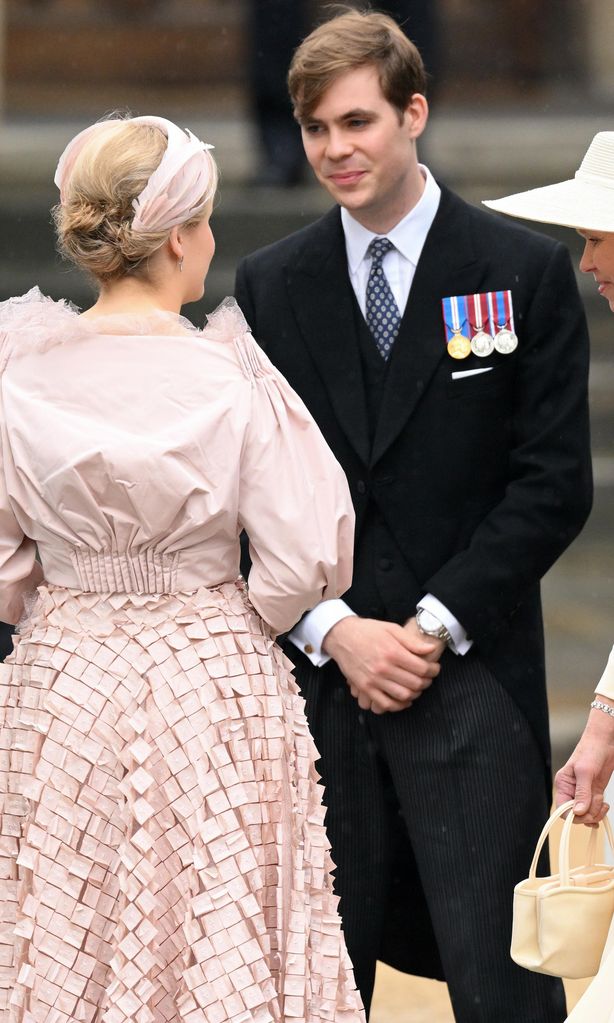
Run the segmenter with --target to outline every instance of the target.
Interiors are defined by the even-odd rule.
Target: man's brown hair
[[[324,93],[339,75],[357,68],[371,65],[377,68],[382,91],[386,99],[402,114],[407,107],[413,93],[426,93],[426,74],[421,56],[417,48],[392,18],[382,13],[350,9],[330,19],[311,32],[296,50],[288,73],[288,85],[296,119],[301,122],[310,116]]]

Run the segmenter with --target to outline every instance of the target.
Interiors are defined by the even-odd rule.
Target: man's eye
[[[318,134],[321,130],[321,126],[316,124],[308,124],[304,126],[305,132],[313,135]]]
[[[362,127],[367,125],[368,121],[365,119],[355,118],[348,122],[350,127]]]

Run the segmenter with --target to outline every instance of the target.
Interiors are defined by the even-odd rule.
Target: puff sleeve
[[[250,418],[243,445],[239,497],[239,518],[249,537],[252,566],[249,578],[250,599],[259,613],[276,633],[288,631],[310,609],[322,600],[341,596],[351,584],[354,524],[354,512],[345,475],[305,406],[248,334],[241,341],[243,359],[249,364],[252,378]]]
[[[15,625],[24,613],[24,596],[33,590],[42,580],[42,568],[36,560],[36,544],[24,534],[12,509],[9,496],[7,480],[7,455],[8,441],[2,403],[0,397],[0,620]],[[0,335],[0,358],[2,358],[3,340]]]

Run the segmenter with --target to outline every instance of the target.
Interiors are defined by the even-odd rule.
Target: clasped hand
[[[350,616],[336,623],[326,635],[323,645],[324,651],[336,661],[360,707],[378,714],[400,711],[410,706],[432,682],[440,670],[439,660],[445,648],[443,641],[425,636],[419,631],[415,617],[410,619],[405,626],[373,619]]]

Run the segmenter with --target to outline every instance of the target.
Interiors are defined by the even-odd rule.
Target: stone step
[[[231,281],[237,261],[242,255],[268,244],[313,221],[329,208],[329,199],[322,190],[308,185],[289,190],[257,190],[223,181],[212,219],[217,245],[217,253],[213,272],[222,280]],[[26,282],[42,272],[55,292],[54,274],[58,274],[60,283],[65,281],[65,271],[57,259],[50,209],[58,194],[53,188],[21,184],[20,188],[0,186],[0,237],[4,240],[0,256],[4,272],[0,279],[0,292],[4,297],[13,291],[22,274]],[[578,273],[578,282],[590,321],[594,354],[599,358],[609,356],[614,338],[614,320],[606,302],[598,295],[592,277]],[[571,230],[544,225],[542,230],[570,247],[573,263],[577,267],[582,249],[581,239]],[[460,192],[473,201],[472,191],[461,187]]]
[[[217,254],[208,279],[205,299],[188,307],[187,314],[197,323],[202,323],[207,312],[233,290],[235,269],[238,261],[244,254],[280,238],[315,219],[329,207],[327,197],[320,189],[307,186],[291,190],[253,190],[237,185],[223,184],[212,222],[217,242]],[[49,210],[56,197],[55,191],[39,186],[35,188],[0,189],[0,237],[4,240],[0,260],[0,298],[23,293],[36,282],[44,293],[56,298],[68,297],[82,308],[91,303],[95,292],[82,275],[61,261],[55,251],[54,235]],[[607,304],[597,293],[592,277],[580,274],[578,278],[590,325],[593,359],[591,382],[593,449],[603,460],[597,476],[600,485],[612,477],[612,468],[608,458],[614,450],[614,361],[611,356],[614,339],[614,320]],[[578,262],[581,246],[580,239],[570,230],[545,226],[544,231],[572,246],[574,264]]]
[[[81,307],[91,303],[93,290],[81,276],[57,258],[49,208],[58,199],[55,189],[49,185],[57,156],[59,131],[62,146],[75,130],[75,126],[46,125],[37,134],[24,126],[7,134],[9,145],[0,148],[0,237],[4,240],[0,256],[0,298],[25,292],[35,282],[51,297],[69,297]],[[237,261],[246,253],[282,237],[319,217],[330,205],[322,189],[308,185],[290,190],[252,190],[241,183],[248,171],[247,127],[234,120],[222,119],[209,137],[222,136],[219,154],[223,181],[212,221],[217,243],[217,254],[208,280],[206,298],[186,310],[195,323],[202,323],[206,312],[232,291]],[[607,459],[614,450],[614,417],[612,413],[614,390],[614,367],[612,357],[614,320],[606,302],[598,296],[592,277],[577,274],[590,325],[593,357],[591,384],[593,439],[595,453]],[[439,136],[439,149],[433,145],[432,162],[443,161],[454,166],[457,179],[450,181],[468,200],[476,203],[486,195],[501,194],[515,185],[496,188],[494,182],[481,177],[482,185],[464,179],[464,164],[452,161],[455,145],[460,146],[459,125],[448,125],[447,134]],[[582,244],[575,232],[562,228],[546,226],[539,228],[570,247],[574,264],[578,265]],[[561,125],[555,130],[548,126],[548,143],[559,136]],[[600,478],[609,478],[609,463],[603,462]],[[549,178],[565,176],[549,167]],[[567,122],[571,136],[577,140],[572,122]],[[231,167],[229,153],[237,156],[237,164]]]
[[[572,176],[595,133],[608,128],[611,118],[609,112],[550,116],[504,111],[479,113],[442,103],[434,112],[426,132],[419,144],[419,155],[441,179],[475,202]],[[187,100],[181,101],[181,89],[173,99],[173,91],[159,112],[167,114],[169,105],[176,108],[179,119],[201,137],[214,144],[223,182],[243,183],[255,169],[257,155],[253,127],[245,111],[249,97],[245,97],[229,109],[219,110],[217,93],[210,99],[207,89],[195,90],[187,83]],[[0,125],[0,190],[4,184],[18,189],[26,183],[48,188],[60,152],[72,135],[91,121],[91,116],[79,115],[77,104],[72,115],[64,120],[13,120]],[[151,95],[145,112],[152,112],[156,89],[146,84],[143,96]],[[103,112],[108,97],[101,98],[99,114]]]
[[[218,256],[225,253],[244,254],[269,243],[313,221],[330,207],[330,201],[322,191],[313,187],[301,187],[290,190],[256,189],[222,184],[212,217],[212,228],[217,234]],[[55,244],[50,209],[57,200],[57,191],[48,189],[31,189],[19,191],[0,187],[0,236],[3,240],[1,257],[16,265],[28,265],[35,253],[38,261],[43,262],[54,258]]]

